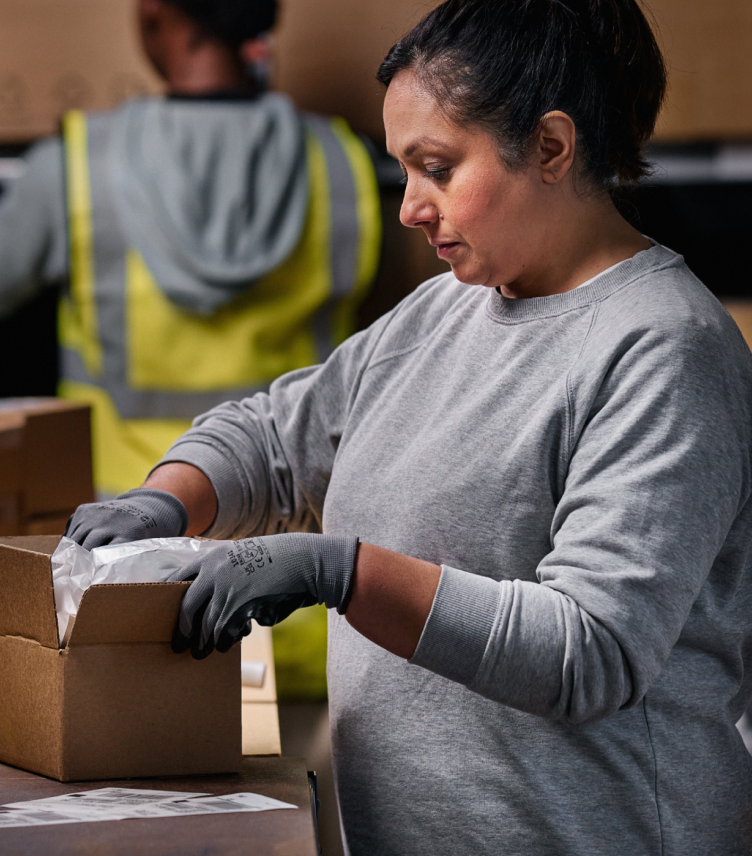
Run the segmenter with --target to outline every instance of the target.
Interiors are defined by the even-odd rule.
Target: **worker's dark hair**
[[[666,92],[666,66],[653,33],[636,0],[448,0],[432,11],[389,52],[376,77],[387,87],[399,71],[410,68],[453,122],[481,126],[495,138],[503,161],[511,169],[521,168],[527,161],[542,116],[557,109],[568,114],[576,126],[578,154],[577,169],[594,191],[636,182],[650,170],[642,151],[652,132]]]
[[[199,24],[206,34],[219,39],[236,50],[246,41],[254,38],[272,29],[276,22],[278,6],[276,0],[167,0],[165,1],[179,8]]]

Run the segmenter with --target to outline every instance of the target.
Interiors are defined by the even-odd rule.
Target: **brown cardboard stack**
[[[329,0],[286,0],[277,39],[277,85],[305,109],[343,114],[358,130],[380,141],[384,134],[381,114],[383,91],[374,76],[388,49],[437,4],[439,0],[381,0],[377,3]],[[722,138],[750,139],[752,133],[752,4],[749,0],[650,0],[642,5],[656,24],[669,67],[670,93],[658,129],[658,137],[671,141]]]
[[[4,416],[0,413],[0,534],[19,534],[20,518],[21,476],[23,444],[23,417],[10,415]]]
[[[196,662],[188,652],[176,656],[169,646],[186,583],[168,583],[94,586],[85,592],[66,648],[59,649],[50,559],[58,540],[54,537],[0,538],[0,761],[63,781],[236,772],[241,767],[241,717],[240,648]]]
[[[0,535],[61,534],[70,515],[78,505],[93,500],[90,424],[90,407],[52,398],[24,399],[0,399]]]
[[[657,128],[657,138],[670,141],[714,139],[732,139],[749,140],[752,135],[752,27],[752,4],[747,0],[725,0],[715,3],[704,0],[650,0],[646,7],[659,32],[659,41],[666,55],[669,71],[669,95]]]
[[[160,91],[161,84],[140,51],[136,27],[136,0],[0,0],[0,139],[7,142],[22,142],[57,131],[61,116],[68,109],[102,110],[114,106],[127,98]]]
[[[136,26],[136,0],[0,0],[0,140],[23,141],[56,131],[62,113],[72,107],[93,110],[109,108],[132,96],[159,92],[163,86],[141,52]],[[375,80],[375,72],[390,46],[439,1],[383,0],[376,4],[345,0],[286,0],[276,36],[275,86],[291,95],[300,108],[345,116],[357,130],[383,140],[381,113],[383,90]],[[725,0],[722,4],[701,0],[651,0],[648,14],[657,26],[670,70],[670,95],[659,128],[659,137],[676,140],[722,137],[748,138],[752,133],[752,111],[746,107],[752,96],[752,4],[747,0]]]
[[[752,301],[748,300],[724,300],[723,302],[725,307],[736,323],[750,348],[752,348]]]

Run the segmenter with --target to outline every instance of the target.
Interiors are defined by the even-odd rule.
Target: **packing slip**
[[[6,804],[0,812],[0,828],[122,820],[129,819],[171,817],[238,812],[254,812],[281,809],[296,809],[297,806],[257,794],[246,792],[219,796],[197,793],[160,791],[120,788],[105,788],[96,790],[80,792],[49,798]]]

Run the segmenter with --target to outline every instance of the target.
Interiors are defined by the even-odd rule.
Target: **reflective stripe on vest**
[[[336,345],[354,330],[354,310],[375,274],[380,242],[380,217],[376,181],[368,152],[343,121],[305,116],[310,196],[307,222],[298,245],[288,260],[209,318],[181,310],[162,294],[138,252],[126,246],[117,217],[108,170],[110,124],[107,115],[89,116],[77,111],[67,114],[64,123],[68,191],[70,246],[70,290],[60,303],[61,374],[66,381],[106,391],[121,419],[190,419],[224,401],[242,398],[264,389],[278,374],[325,359]]]

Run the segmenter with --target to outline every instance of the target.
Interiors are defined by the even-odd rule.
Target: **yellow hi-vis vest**
[[[105,164],[110,128],[107,115],[87,115],[77,110],[66,114],[64,128],[70,256],[70,283],[59,310],[60,396],[91,404],[95,486],[101,495],[116,495],[137,486],[194,417],[220,403],[265,390],[273,379],[288,371],[320,362],[355,329],[355,310],[374,277],[378,261],[381,223],[377,183],[369,153],[343,120],[305,116],[309,197],[307,218],[296,248],[285,262],[212,315],[203,317],[180,308],[163,294],[138,251],[126,244],[117,216]]]

